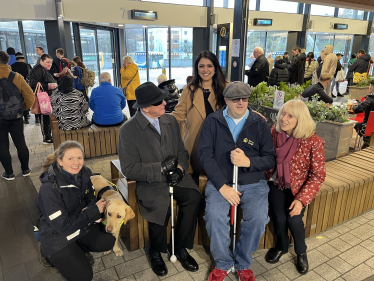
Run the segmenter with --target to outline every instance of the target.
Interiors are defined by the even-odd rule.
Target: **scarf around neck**
[[[281,132],[283,133],[278,133],[277,140],[276,158],[277,166],[277,175],[278,189],[283,190],[291,187],[290,182],[290,162],[299,143],[300,143],[301,139],[296,139],[292,136],[287,137],[285,132]]]

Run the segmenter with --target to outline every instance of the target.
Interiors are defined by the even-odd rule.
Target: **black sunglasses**
[[[248,98],[235,98],[237,99],[232,99],[230,100],[234,103],[238,103],[241,99],[242,101],[243,102],[248,102]]]
[[[163,100],[160,101],[151,105],[155,106],[158,106],[162,104],[163,102]]]

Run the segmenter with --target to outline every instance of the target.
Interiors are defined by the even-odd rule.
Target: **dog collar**
[[[102,197],[103,193],[109,190],[112,190],[117,191],[111,186],[107,186],[103,188],[98,192],[97,199],[98,200],[100,200]]]
[[[107,221],[105,220],[104,219],[101,223],[106,226],[107,225]],[[124,222],[124,220],[122,220],[119,225],[120,228]]]

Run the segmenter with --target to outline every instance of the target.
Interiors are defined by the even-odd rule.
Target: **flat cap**
[[[226,87],[223,92],[223,96],[230,100],[232,99],[243,98],[249,98],[251,93],[249,85],[243,82],[239,81],[235,81],[230,83],[226,86]]]

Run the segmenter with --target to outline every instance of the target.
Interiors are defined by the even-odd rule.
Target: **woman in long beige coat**
[[[222,71],[217,58],[214,54],[209,51],[202,51],[197,58],[194,64],[194,73],[192,81],[185,87],[179,99],[179,102],[171,114],[181,123],[183,123],[183,139],[185,147],[189,154],[189,158],[190,164],[188,173],[193,173],[194,180],[200,175],[202,169],[197,159],[197,153],[199,137],[204,120],[210,114],[221,108],[225,103],[222,93],[228,82],[225,77]]]

